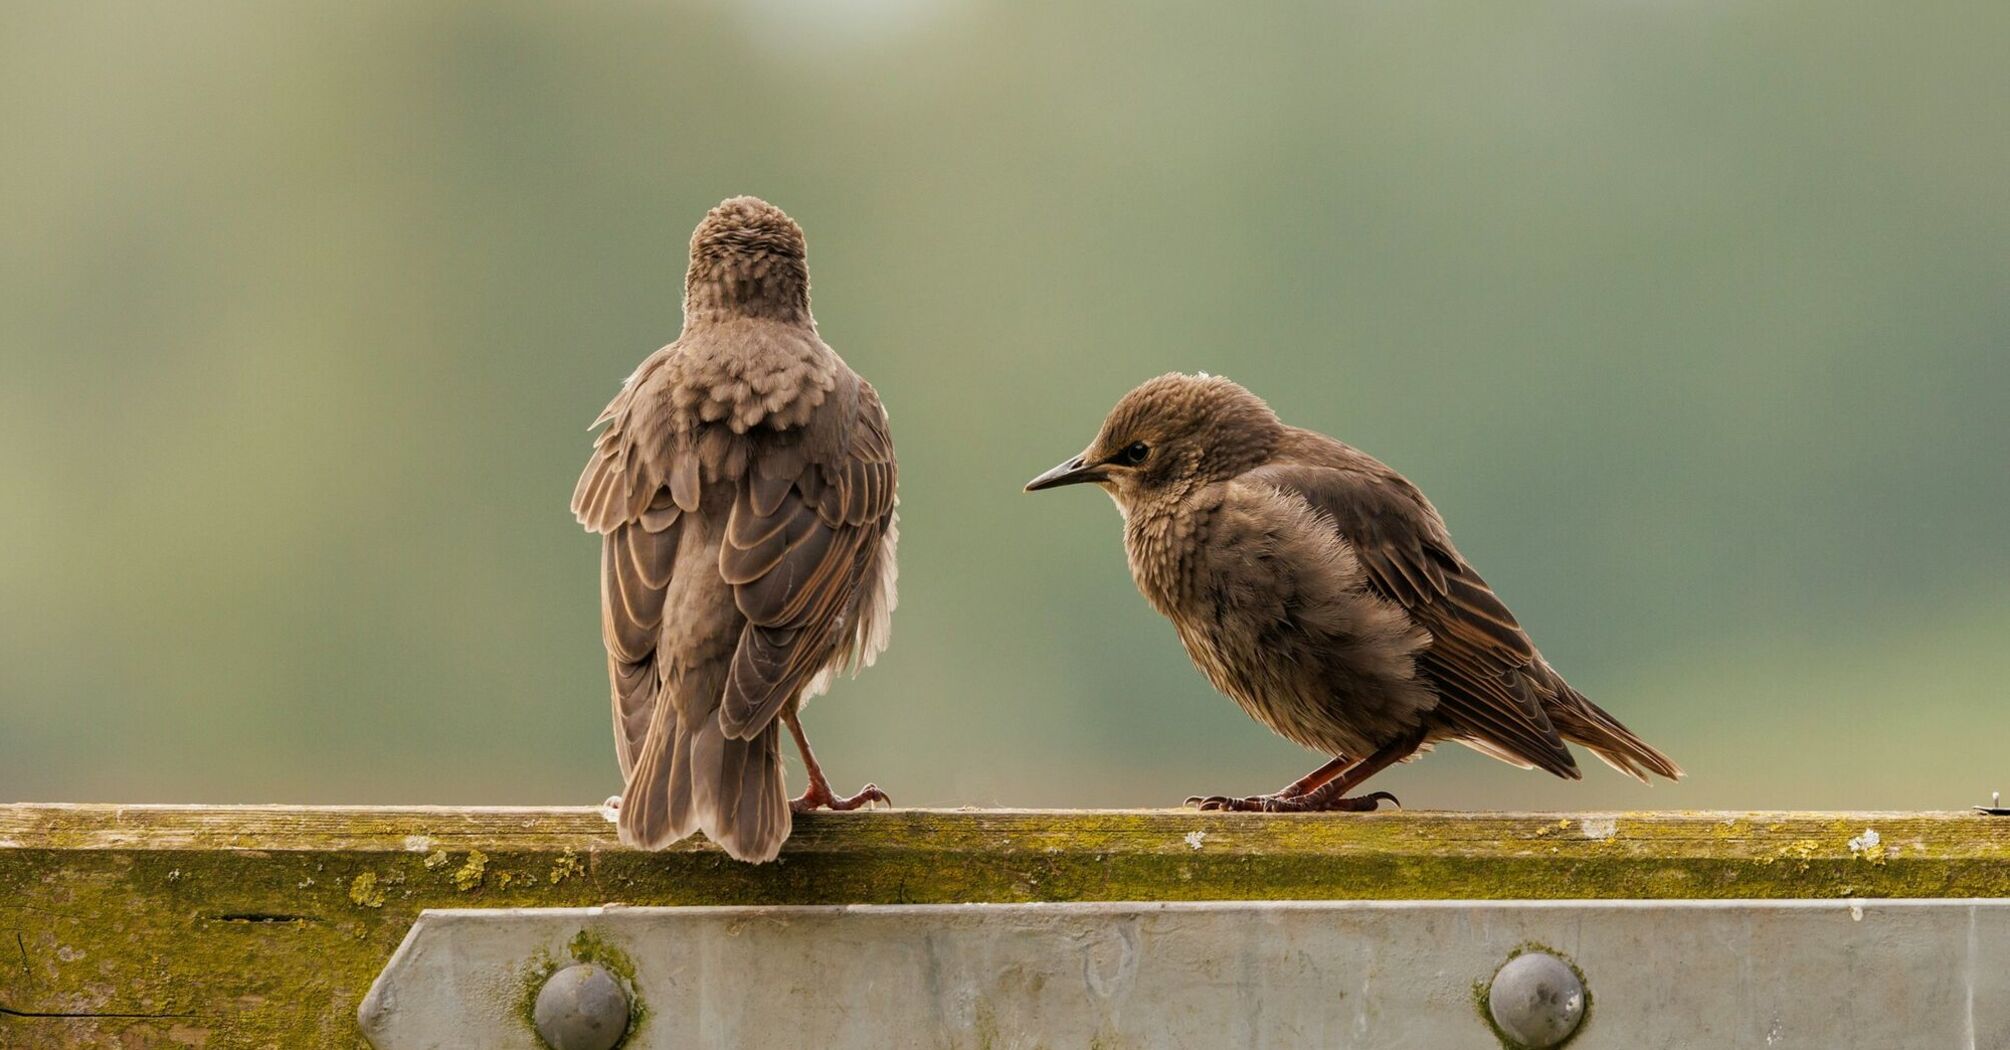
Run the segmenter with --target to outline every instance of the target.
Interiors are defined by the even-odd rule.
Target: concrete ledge
[[[950,903],[977,902],[1408,899],[2010,898],[2010,819],[1963,813],[1656,813],[1536,814],[1407,812],[1336,816],[1219,815],[1177,811],[915,811],[815,815],[802,819],[779,862],[758,868],[738,864],[699,841],[656,855],[620,849],[608,824],[592,808],[528,809],[79,806],[0,806],[0,1045],[50,1047],[115,1043],[306,1047],[363,1045],[354,1021],[359,1000],[423,908]]]

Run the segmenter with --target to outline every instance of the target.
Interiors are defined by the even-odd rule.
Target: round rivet
[[[588,963],[570,966],[553,973],[537,994],[533,1010],[535,1026],[539,1034],[552,1050],[611,1050],[626,1032],[630,1013],[628,996],[611,974],[600,966]]]
[[[1531,951],[1512,958],[1494,975],[1488,994],[1488,1012],[1501,1031],[1519,1044],[1538,1050],[1558,1045],[1576,1029],[1583,1016],[1585,1001],[1584,987],[1576,972],[1559,958],[1543,952]]]

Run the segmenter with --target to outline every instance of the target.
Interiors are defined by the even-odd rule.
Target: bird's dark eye
[[[1149,446],[1142,442],[1133,442],[1120,451],[1118,455],[1119,461],[1127,465],[1135,466],[1144,462],[1148,456],[1150,451]]]

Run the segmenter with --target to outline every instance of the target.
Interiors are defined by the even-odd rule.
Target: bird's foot
[[[837,811],[851,811],[877,803],[892,807],[890,796],[870,782],[854,795],[842,797],[834,795],[827,783],[814,782],[803,795],[791,801],[791,812],[800,814],[821,808]]]
[[[1400,807],[1400,801],[1391,793],[1383,791],[1352,797],[1323,797],[1316,791],[1300,796],[1261,795],[1248,797],[1216,796],[1190,796],[1184,803],[1205,812],[1256,812],[1279,813],[1310,812],[1370,812],[1376,810],[1383,799]]]
[[[1290,800],[1278,795],[1264,795],[1237,797],[1221,795],[1207,796],[1187,796],[1183,804],[1189,807],[1195,807],[1204,812],[1238,811],[1243,812],[1276,812],[1280,806],[1285,805]]]

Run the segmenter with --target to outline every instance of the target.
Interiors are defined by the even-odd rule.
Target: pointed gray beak
[[[1102,481],[1108,475],[1097,465],[1085,465],[1083,457],[1079,455],[1041,474],[1027,483],[1024,490],[1029,492],[1069,485]]]

